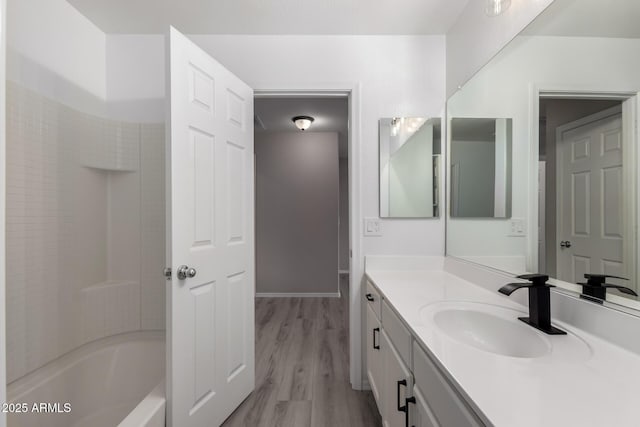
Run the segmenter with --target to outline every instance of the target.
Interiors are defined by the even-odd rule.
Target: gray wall
[[[451,144],[451,165],[459,164],[458,201],[458,217],[494,217],[495,186],[495,141],[475,141],[453,140]]]
[[[271,133],[257,133],[255,140],[256,162],[256,254],[257,258],[256,289],[257,293],[334,293],[338,291],[338,241],[339,193],[338,134],[331,132],[277,132]]]
[[[349,271],[349,200],[348,177],[348,158],[339,158],[339,175],[340,199],[339,214],[340,218],[339,239],[339,269]]]

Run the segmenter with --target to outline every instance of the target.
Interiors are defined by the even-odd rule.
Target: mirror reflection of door
[[[545,236],[540,242],[545,242],[545,248],[539,252],[545,259],[539,262],[546,272],[561,280],[573,283],[584,282],[584,273],[607,274],[632,278],[634,267],[625,253],[625,236],[632,236],[625,219],[625,182],[624,145],[621,100],[542,99],[540,105],[541,119],[541,159],[546,166],[545,174],[544,215],[540,216]]]

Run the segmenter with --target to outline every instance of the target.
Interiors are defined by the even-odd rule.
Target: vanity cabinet
[[[448,381],[443,373],[420,346],[403,321],[393,310],[390,305],[373,285],[367,281],[367,294],[374,296],[374,301],[368,298],[366,321],[367,365],[366,370],[368,379],[381,415],[384,427],[450,427],[480,427],[484,425],[462,397]]]
[[[449,426],[464,427],[479,427],[483,425],[463,399],[444,376],[444,375],[420,346],[414,341],[413,350],[413,372],[415,381],[414,394],[419,395],[423,401],[424,410],[430,419],[425,425],[429,426],[437,420],[438,424],[443,427]]]
[[[415,401],[413,404],[409,404],[410,424],[411,427],[439,427],[436,419],[428,405],[419,388],[414,385],[413,393]]]

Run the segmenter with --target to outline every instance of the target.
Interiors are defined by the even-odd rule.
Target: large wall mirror
[[[594,301],[640,309],[637,295],[640,291],[638,236],[638,166],[639,162],[638,129],[640,78],[640,1],[622,0],[605,4],[598,0],[556,0],[518,36],[449,99],[447,104],[448,138],[448,201],[451,211],[447,216],[447,254],[509,273],[544,272],[554,278],[556,285]],[[460,206],[472,199],[456,188],[459,171],[455,171],[455,160],[462,148],[455,142],[459,118],[511,118],[511,150],[509,154],[511,194],[510,215],[491,215],[487,206],[483,215],[460,215]],[[486,153],[475,158],[495,168],[495,161]],[[609,275],[605,280],[595,276],[588,282],[584,275]]]
[[[423,117],[396,117],[379,119],[379,157],[380,218],[431,218],[439,216],[439,169],[441,130],[441,118],[428,119]]]

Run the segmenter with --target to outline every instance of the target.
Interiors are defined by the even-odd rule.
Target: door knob
[[[177,272],[177,276],[179,280],[184,280],[188,278],[192,278],[195,277],[197,272],[195,268],[186,266],[187,265],[183,265],[179,267]]]
[[[570,241],[561,241],[560,243],[560,247],[563,248],[570,248],[572,246]]]

